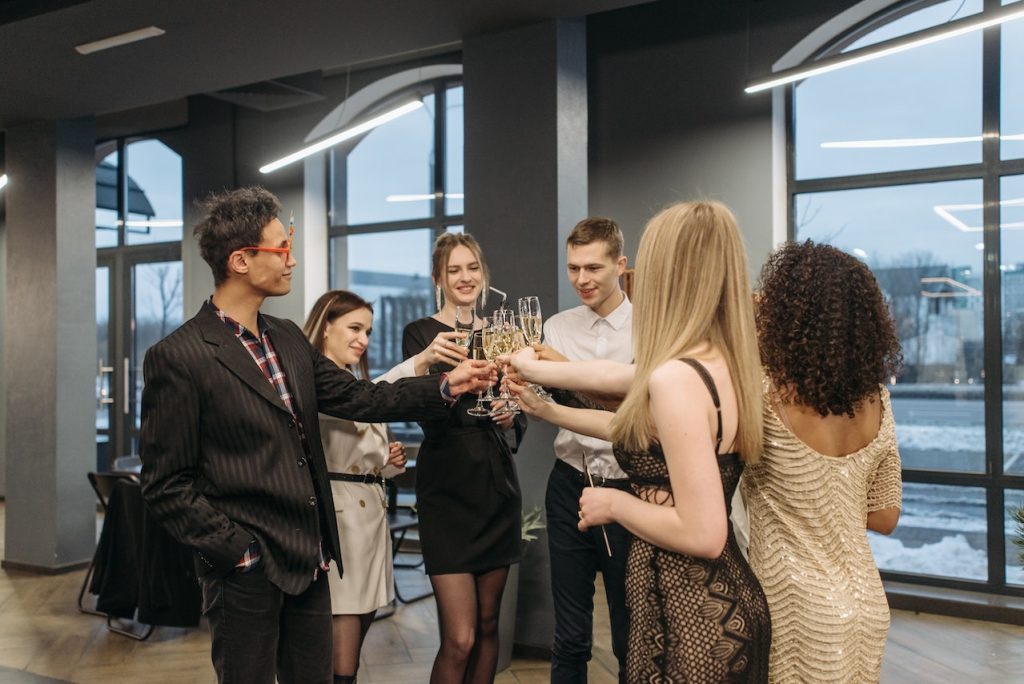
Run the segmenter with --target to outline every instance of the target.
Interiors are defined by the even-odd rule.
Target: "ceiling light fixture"
[[[136,42],[164,35],[166,32],[161,28],[153,26],[142,28],[99,40],[86,43],[75,46],[75,50],[79,53],[85,55]]]
[[[432,200],[436,198],[460,199],[464,199],[464,193],[430,193],[428,194],[393,194],[386,196],[385,201],[390,202],[408,202]]]
[[[939,137],[929,138],[903,138],[868,140],[838,141],[823,142],[820,146],[824,149],[862,149],[919,147],[952,144],[981,142],[983,138],[982,134],[974,136]],[[1024,141],[1024,134],[1006,134],[1008,135],[994,136],[1006,141]]]
[[[118,226],[135,227],[183,227],[183,220],[168,219],[136,220],[130,219],[126,221],[119,219],[116,222]]]
[[[383,113],[360,124],[350,127],[289,155],[260,167],[260,172],[266,174],[305,158],[336,145],[345,140],[358,136],[383,124],[403,116],[424,106],[421,100],[413,100]]]
[[[933,210],[938,216],[949,223],[959,231],[966,233],[983,231],[983,226],[970,226],[952,213],[956,211],[964,211],[979,210],[984,208],[983,204],[973,204],[934,205]],[[1015,230],[1024,229],[1024,221],[1000,223],[1000,229]],[[1011,206],[1024,206],[1024,197],[999,201],[1000,207]]]
[[[1001,24],[1024,17],[1024,8],[1019,5],[1010,5],[992,12],[988,12],[947,23],[859,49],[824,58],[820,60],[777,72],[767,79],[753,82],[744,89],[749,94],[768,90],[786,84],[887,56]]]

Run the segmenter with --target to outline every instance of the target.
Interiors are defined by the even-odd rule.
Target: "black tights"
[[[333,671],[336,676],[351,677],[353,682],[358,669],[361,648],[367,632],[373,621],[375,611],[363,614],[334,615],[333,620]]]
[[[508,573],[508,565],[476,575],[465,573],[430,576],[437,604],[441,643],[431,674],[430,684],[488,684],[494,680],[498,651],[498,624],[500,605]]]

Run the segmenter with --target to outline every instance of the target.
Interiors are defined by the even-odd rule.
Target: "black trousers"
[[[619,663],[619,682],[625,682],[629,620],[625,594],[625,576],[628,553],[632,535],[618,523],[605,526],[612,552],[609,559],[600,527],[581,532],[576,528],[579,521],[579,501],[584,485],[583,476],[577,477],[556,467],[550,474],[546,494],[546,508],[555,626],[551,675],[551,684],[585,684],[587,680],[587,663],[592,656],[593,610],[596,572],[600,570],[603,576],[611,626],[613,651]],[[624,483],[620,488],[629,489]]]
[[[212,639],[212,661],[220,684],[275,684],[275,673],[279,684],[332,684],[332,627],[330,597],[327,578],[323,573],[300,595],[288,595],[267,580],[260,564],[247,573],[234,572],[223,578],[205,577],[200,580],[203,596],[203,611],[209,622]]]

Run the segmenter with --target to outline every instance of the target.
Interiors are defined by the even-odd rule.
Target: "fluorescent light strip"
[[[1024,16],[1024,7],[1011,5],[994,12],[984,13],[980,16],[966,18],[916,32],[871,46],[826,58],[813,63],[780,71],[768,79],[753,83],[745,88],[745,92],[749,94],[771,89],[782,85],[880,58],[1008,22]]]
[[[0,189],[4,188],[7,184],[8,182],[8,178],[7,174],[4,174],[0,175]]]
[[[163,29],[155,26],[151,26],[120,34],[99,40],[86,43],[75,46],[75,50],[81,54],[85,55],[136,42],[143,40],[160,36],[166,33]]]
[[[260,167],[260,172],[266,174],[274,171],[336,145],[343,141],[357,136],[418,109],[424,106],[421,100],[413,100],[377,116],[363,123],[353,126],[289,155]]]
[[[123,221],[118,219],[116,223],[120,226],[123,225],[127,227],[183,227],[183,221],[170,219],[164,220],[131,220]]]
[[[955,211],[977,210],[985,208],[983,204],[956,204],[954,205],[936,205],[932,208],[938,216],[949,223],[958,230],[966,233],[983,231],[983,226],[969,226],[951,213]],[[1000,201],[1000,206],[1024,206],[1024,197]],[[1019,230],[1024,229],[1024,222],[1000,223],[1000,229]]]
[[[464,199],[464,193],[449,193],[445,194],[439,193],[431,194],[394,194],[386,196],[385,201],[390,202],[409,202],[433,200],[433,199],[443,197],[450,199]]]
[[[982,142],[983,135],[972,136],[921,138],[902,138],[871,140],[840,141],[824,142],[819,146],[824,149],[862,149],[919,147],[952,144]],[[1024,134],[1009,134],[1007,135],[996,136],[1005,141],[1024,141]]]

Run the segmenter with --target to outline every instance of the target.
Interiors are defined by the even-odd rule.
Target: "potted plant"
[[[497,664],[497,671],[501,671],[507,668],[511,661],[515,632],[519,579],[519,564],[515,563],[510,567],[505,589],[502,598],[499,617],[499,652]],[[522,516],[521,529],[521,540],[525,550],[526,545],[538,538],[534,532],[545,528],[546,526],[542,519],[542,509],[538,505]]]

